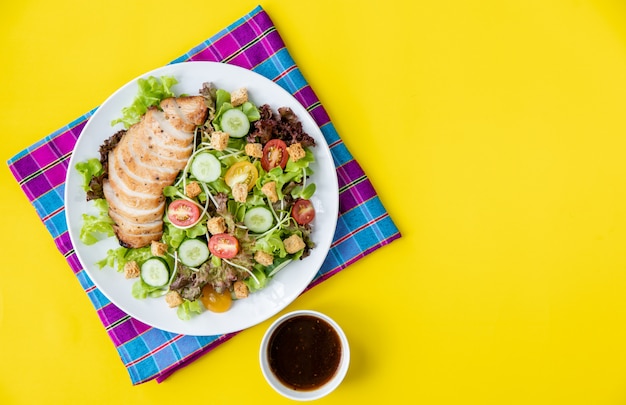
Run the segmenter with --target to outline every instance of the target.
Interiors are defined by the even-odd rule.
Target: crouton
[[[214,131],[211,135],[210,143],[213,148],[220,151],[223,151],[227,146],[229,138],[229,134],[225,132],[219,131]]]
[[[152,241],[151,244],[151,252],[153,256],[158,256],[162,257],[166,255],[168,248],[168,244],[157,241]]]
[[[236,183],[232,188],[232,192],[234,200],[238,202],[242,202],[242,203],[246,201],[248,193],[248,186],[244,183]]]
[[[266,195],[271,203],[274,203],[278,201],[278,196],[276,190],[276,184],[274,181],[270,181],[262,186],[261,190],[264,195]]]
[[[183,299],[177,291],[170,290],[165,296],[165,300],[169,307],[171,308],[176,307],[183,303]]]
[[[124,269],[123,267],[125,278],[128,278],[126,279],[136,278],[140,276],[140,269],[138,263],[135,261],[129,261],[124,264]]]
[[[206,224],[208,232],[213,235],[216,234],[224,233],[226,231],[226,227],[225,220],[223,217],[213,217],[212,218],[208,220]]]
[[[249,156],[257,158],[262,158],[263,155],[262,150],[262,144],[258,143],[247,143],[245,146],[245,153]]]
[[[306,153],[304,149],[302,147],[300,143],[295,143],[287,147],[287,151],[289,155],[293,162],[297,161],[302,158],[305,157]]]
[[[233,285],[233,290],[236,298],[238,299],[242,299],[248,297],[249,293],[249,290],[246,284],[242,281],[238,280]]]
[[[273,259],[274,259],[273,255],[270,254],[263,251],[257,251],[254,256],[254,259],[259,263],[265,266],[269,266],[273,264]]]
[[[292,254],[297,252],[301,250],[306,246],[304,242],[301,237],[295,234],[288,238],[283,241],[287,253]]]
[[[236,90],[231,93],[231,104],[234,106],[238,106],[248,101],[248,96],[247,89],[245,88],[241,88],[237,90]]]
[[[202,190],[200,186],[197,182],[193,181],[193,182],[188,183],[185,188],[185,194],[190,198],[194,198],[198,196],[201,192]]]

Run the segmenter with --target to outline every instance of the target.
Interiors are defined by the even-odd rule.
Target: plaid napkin
[[[340,197],[339,218],[331,249],[324,263],[307,290],[320,283],[366,255],[400,237],[400,233],[381,203],[373,187],[360,166],[353,158],[340,139],[327,114],[288,52],[279,34],[266,12],[259,6],[234,23],[172,62],[197,61],[215,61],[237,65],[254,71],[272,80],[290,92],[310,112],[329,144],[338,175]],[[10,169],[77,277],[82,287],[88,295],[130,375],[133,385],[156,379],[161,382],[175,371],[233,337],[236,333],[214,336],[198,336],[178,335],[150,327],[129,316],[110,302],[93,284],[79,262],[69,239],[64,209],[64,185],[69,159],[77,139],[94,109],[14,156],[8,162]]]

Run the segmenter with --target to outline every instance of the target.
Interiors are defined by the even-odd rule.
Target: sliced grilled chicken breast
[[[108,155],[108,176],[103,185],[104,194],[109,206],[109,214],[115,223],[114,229],[121,245],[133,248],[143,247],[161,238],[163,230],[163,217],[165,210],[165,200],[163,189],[174,182],[180,171],[184,169],[193,151],[194,130],[206,120],[208,111],[203,96],[191,96],[165,99],[160,104],[161,109],[150,108],[139,122],[130,127],[117,145]]]

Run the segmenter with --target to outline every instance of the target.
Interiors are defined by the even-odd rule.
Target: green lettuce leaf
[[[87,245],[92,245],[100,240],[105,239],[114,235],[113,226],[113,221],[108,214],[108,205],[105,199],[96,199],[94,205],[98,210],[98,215],[82,214],[83,223],[79,235],[80,240]]]
[[[131,291],[132,296],[136,299],[144,299],[150,297],[155,298],[164,295],[166,291],[164,287],[153,287],[148,285],[140,279],[133,284]]]
[[[299,198],[306,199],[310,199],[313,195],[316,189],[316,185],[314,183],[310,183],[305,187],[303,189],[303,187],[299,185],[295,187],[294,188],[291,192],[291,196],[296,199]]]
[[[230,104],[231,97],[230,93],[222,89],[217,89],[216,94],[216,110],[219,112],[222,108],[224,104]],[[232,105],[229,107],[232,108]]]
[[[279,229],[266,235],[256,240],[255,248],[278,257],[282,258],[286,257],[287,253],[283,242],[281,238],[281,230]]]
[[[115,249],[109,249],[104,259],[101,260],[96,263],[100,269],[107,267],[116,268],[116,262],[117,264],[117,271],[122,271],[125,261],[126,261],[125,256],[128,249],[123,247],[120,247]]]
[[[253,271],[254,277],[249,277],[243,281],[248,288],[251,293],[258,291],[262,289],[267,285],[270,280],[266,275],[264,271],[259,267],[255,267]]]
[[[91,191],[90,183],[93,177],[96,177],[102,174],[103,170],[102,164],[98,158],[92,158],[82,162],[77,163],[75,167],[77,171],[81,174],[82,180],[82,187],[84,191]]]
[[[127,253],[125,254],[124,258],[126,261],[135,261],[138,263],[142,263],[151,257],[152,255],[150,246],[145,246],[147,247],[129,249]],[[123,263],[122,266],[123,268]]]
[[[134,249],[129,249],[121,246],[115,249],[109,249],[107,252],[106,257],[96,263],[101,269],[108,266],[109,267],[114,268],[119,272],[123,271],[124,265],[130,261],[135,261],[138,263],[142,263],[152,256],[150,246]]]
[[[182,320],[187,320],[191,319],[194,315],[202,313],[203,309],[201,304],[199,300],[192,301],[184,300],[182,304],[177,307],[177,316]]]
[[[241,105],[241,109],[248,118],[249,121],[252,122],[256,121],[260,119],[260,113],[256,106],[250,102],[245,102]]]
[[[151,76],[146,79],[141,78],[137,80],[138,88],[138,92],[132,104],[122,109],[122,117],[112,121],[112,126],[118,123],[123,123],[126,129],[135,123],[140,121],[142,115],[144,115],[148,108],[159,104],[162,99],[175,96],[171,88],[177,83],[176,78],[169,76],[162,76],[161,79]]]
[[[167,217],[164,218],[165,230],[163,234],[163,241],[174,248],[177,249],[184,240],[188,238],[192,239],[207,234],[206,221],[202,221],[190,228],[186,229],[180,229],[172,224]]]

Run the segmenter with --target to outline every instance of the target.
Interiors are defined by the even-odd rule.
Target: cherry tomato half
[[[194,224],[200,217],[200,210],[197,205],[189,201],[182,199],[178,199],[169,204],[167,216],[170,221],[176,226],[183,227]]]
[[[230,293],[231,292],[227,290],[219,294],[209,283],[203,287],[202,292],[200,299],[203,304],[207,310],[214,312],[226,312],[230,307],[232,303],[232,298]]]
[[[227,259],[233,258],[239,251],[239,243],[237,239],[233,236],[229,234],[224,233],[212,235],[209,240],[208,245],[210,252],[214,255],[220,258]]]
[[[288,160],[288,156],[287,147],[285,142],[279,139],[273,139],[266,143],[263,149],[263,155],[261,159],[261,164],[264,170],[269,171],[275,167],[280,166],[283,170],[286,165]]]
[[[244,183],[248,186],[248,191],[252,190],[258,178],[258,171],[256,167],[251,163],[247,161],[241,161],[232,165],[227,171],[225,175],[225,181],[228,186],[232,188],[235,184],[240,183]]]
[[[303,225],[310,223],[315,217],[315,210],[310,200],[304,199],[298,199],[293,205],[291,214],[292,216],[298,224]]]

